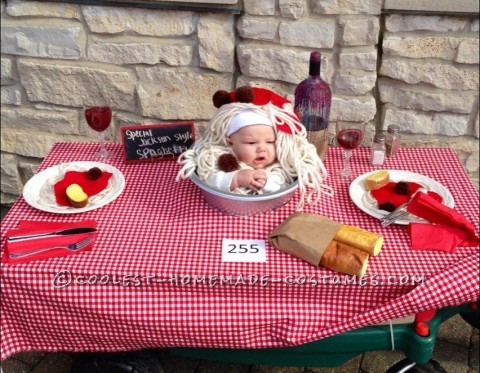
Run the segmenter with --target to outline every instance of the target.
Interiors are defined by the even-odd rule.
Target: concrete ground
[[[350,360],[340,367],[334,368],[299,367],[287,367],[222,363],[197,359],[185,358],[172,355],[162,350],[157,350],[158,355],[162,363],[163,369],[159,373],[281,373],[383,373],[394,364],[406,358],[402,351],[378,351],[365,353]],[[433,361],[428,365],[430,373],[445,371],[449,373],[479,373],[479,330],[466,323],[460,316],[456,315],[441,325],[439,329],[433,354]],[[62,352],[54,353],[32,352],[18,353],[1,363],[2,373],[69,373],[74,361],[81,354]],[[9,208],[2,206],[1,211],[1,219],[5,215]]]

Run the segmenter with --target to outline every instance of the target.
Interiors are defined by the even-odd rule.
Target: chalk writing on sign
[[[125,161],[149,161],[158,160],[175,159],[192,145],[194,141],[194,131],[193,122],[183,122],[181,123],[165,123],[152,125],[136,126],[125,127],[121,128],[125,157]]]

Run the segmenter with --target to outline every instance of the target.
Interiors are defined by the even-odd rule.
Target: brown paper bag
[[[276,248],[302,259],[316,266],[319,265],[324,252],[342,225],[341,224],[320,215],[303,213],[298,212],[291,215],[275,229],[271,233],[268,238],[270,243]]]

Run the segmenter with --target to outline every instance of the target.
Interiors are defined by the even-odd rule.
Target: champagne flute
[[[342,114],[337,118],[336,127],[336,136],[338,144],[343,148],[344,160],[344,164],[343,168],[340,172],[340,174],[345,180],[350,179],[353,173],[350,165],[350,161],[352,150],[358,147],[361,143],[364,137],[365,131],[365,126],[366,122],[364,116],[357,115],[353,114]]]
[[[99,137],[100,143],[100,147],[99,151],[95,155],[96,157],[102,159],[106,159],[111,157],[111,153],[106,150],[104,142],[105,136],[105,131],[110,125],[112,117],[112,110],[110,106],[106,105],[100,106],[85,106],[84,111],[85,118],[90,128],[97,132]]]

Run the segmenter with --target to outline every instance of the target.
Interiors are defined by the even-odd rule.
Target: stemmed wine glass
[[[358,147],[361,143],[364,137],[365,131],[365,118],[360,115],[356,115],[352,113],[350,114],[342,114],[338,116],[336,124],[336,136],[338,144],[343,148],[344,158],[344,166],[340,173],[341,176],[345,179],[349,179],[352,175],[352,171],[350,165],[350,161],[352,150]]]
[[[111,107],[106,104],[102,104],[101,106],[85,106],[84,111],[85,118],[90,128],[97,132],[99,137],[100,143],[100,150],[94,155],[98,158],[105,159],[110,158],[111,153],[106,150],[104,142],[105,136],[105,131],[110,125],[112,117],[112,111]]]

